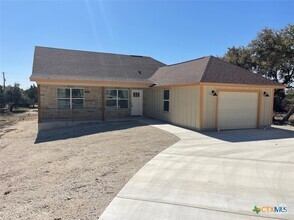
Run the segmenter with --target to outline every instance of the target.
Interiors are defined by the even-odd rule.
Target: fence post
[[[101,119],[103,121],[105,121],[105,107],[106,103],[105,98],[105,87],[102,87],[101,92],[102,92],[101,96],[102,94],[102,101],[101,105],[102,103],[101,110],[102,110]]]

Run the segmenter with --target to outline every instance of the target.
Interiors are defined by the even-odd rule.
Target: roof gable
[[[154,74],[150,79],[158,86],[179,85],[183,84],[208,83],[238,84],[259,85],[282,86],[277,82],[273,81],[251,72],[245,69],[230,63],[218,58],[211,56],[209,56],[181,63],[160,67]]]
[[[230,63],[218,58],[211,56],[209,62],[203,75],[200,82],[216,83],[239,84],[263,85],[275,85],[282,86],[279,83],[265,78],[261,76],[251,72],[245,69]]]
[[[197,59],[180,63],[166,66],[159,68],[150,79],[152,81],[158,86],[168,85],[189,84],[202,81],[201,80],[201,79],[209,61],[209,57],[204,57]]]

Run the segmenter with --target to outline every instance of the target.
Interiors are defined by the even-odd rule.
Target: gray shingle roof
[[[150,57],[93,52],[42,47],[35,47],[33,70],[31,77],[32,80],[44,79],[59,80],[72,80],[93,81],[116,82],[127,82],[155,84],[159,86],[190,84],[203,82],[210,83],[245,84],[260,85],[282,86],[278,83],[267,79],[242,68],[212,56],[204,57],[197,59],[166,66],[165,64]]]
[[[35,50],[33,68],[31,79],[44,79],[67,80],[76,80],[122,82],[151,83],[148,78],[151,77],[158,68],[166,65],[150,57],[141,56],[125,55],[114,54],[83,51],[72,50],[41,47],[37,46]]]
[[[157,86],[170,85],[185,84],[189,84],[193,83],[200,82],[203,74],[204,73],[208,63],[209,59],[209,57],[204,57],[202,58],[201,58],[189,61],[171,65],[165,66],[158,69],[155,73],[150,79],[152,81],[157,84],[155,85]]]
[[[209,56],[181,63],[160,67],[154,74],[149,80],[156,82],[156,86],[172,85],[187,84],[199,83],[201,82],[212,83],[240,84],[262,85],[281,86],[279,83],[265,78],[259,75],[253,73],[245,69],[232,64],[215,57]]]
[[[218,83],[226,83],[241,84],[264,85],[274,85],[281,86],[281,84],[275,81],[271,80],[265,78],[260,75],[253,73],[245,69],[230,63],[218,58],[211,56],[210,55],[210,60],[202,77],[201,82]]]

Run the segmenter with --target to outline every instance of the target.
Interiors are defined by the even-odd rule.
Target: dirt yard
[[[54,220],[75,219],[97,219],[106,207],[118,192],[137,171],[149,160],[165,148],[178,141],[178,138],[168,133],[135,121],[129,122],[111,122],[81,126],[68,129],[61,129],[44,133],[38,134],[36,116],[28,116],[9,123],[2,123],[0,137],[0,219],[50,219]]]
[[[22,112],[16,113],[0,113],[0,138],[5,133],[10,131],[10,126],[17,123],[21,121],[36,120],[37,120],[38,112],[37,114],[37,109],[30,109],[30,110]]]

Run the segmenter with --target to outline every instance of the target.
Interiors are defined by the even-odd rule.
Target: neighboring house
[[[30,79],[38,84],[39,94],[39,124],[44,125],[54,122],[101,120],[108,120],[133,116],[146,116],[162,120],[185,127],[197,130],[258,128],[270,127],[272,120],[274,89],[285,88],[281,84],[264,78],[249,71],[212,56],[205,57],[171,65],[167,65],[150,57],[80,51],[40,47],[35,47],[33,70]]]

